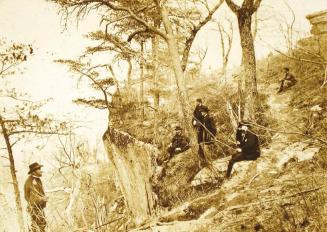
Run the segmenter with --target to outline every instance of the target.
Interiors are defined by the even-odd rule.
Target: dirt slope
[[[315,207],[316,204],[321,204],[327,199],[325,182],[326,172],[322,169],[316,168],[315,155],[321,147],[312,145],[312,141],[295,135],[288,132],[292,132],[294,118],[299,118],[298,111],[289,107],[290,97],[290,91],[276,95],[278,84],[273,84],[268,86],[262,86],[265,92],[269,96],[268,101],[270,108],[270,113],[279,122],[271,142],[268,147],[263,148],[261,157],[256,161],[248,161],[239,163],[235,166],[232,178],[224,181],[221,187],[208,195],[194,200],[170,211],[134,231],[176,231],[180,232],[185,231],[324,231],[327,227],[326,223],[327,213],[326,206]],[[213,168],[201,170],[195,178],[195,182],[208,181],[208,176],[217,175],[223,176],[227,164],[226,160],[213,162]]]

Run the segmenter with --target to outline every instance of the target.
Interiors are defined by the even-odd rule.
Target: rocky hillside
[[[326,87],[322,86],[324,78],[323,71],[318,65],[288,58],[282,55],[276,55],[267,58],[259,63],[260,91],[268,96],[267,102],[269,109],[266,113],[274,118],[276,122],[273,127],[262,128],[272,133],[272,140],[263,147],[261,157],[256,161],[245,161],[237,164],[231,179],[224,179],[221,186],[202,195],[162,214],[134,231],[271,231],[327,231],[327,215],[326,202],[327,198],[326,173],[326,119],[327,113],[326,108],[327,100]],[[226,168],[228,158],[214,160],[211,166],[200,171],[191,182],[193,186],[217,179],[211,177],[222,177]],[[277,94],[278,86],[278,80],[282,75],[282,69],[287,64],[298,80],[297,85],[281,94]],[[298,57],[309,59],[311,56],[301,57],[297,50],[293,52]],[[307,46],[312,46],[312,41],[306,39]]]

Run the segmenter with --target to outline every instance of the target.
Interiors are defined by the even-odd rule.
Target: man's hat
[[[284,67],[284,69],[285,71],[289,71],[289,67]]]
[[[175,128],[176,132],[177,130],[181,130],[183,129],[179,126],[176,126]]]
[[[201,98],[197,98],[196,100],[197,102],[201,102],[202,104],[202,99]]]
[[[29,165],[29,167],[30,170],[29,170],[28,174],[30,174],[35,171],[41,168],[42,167],[44,166],[39,164],[39,163],[36,162]]]

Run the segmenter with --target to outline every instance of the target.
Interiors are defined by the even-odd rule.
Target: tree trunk
[[[255,120],[255,114],[257,109],[258,101],[258,97],[256,75],[256,61],[255,56],[254,43],[251,31],[251,22],[252,16],[250,12],[245,9],[244,11],[241,10],[238,14],[238,22],[241,41],[242,53],[242,78],[244,78],[245,85],[244,94],[244,120]]]
[[[224,79],[225,83],[227,83],[227,65],[228,63],[224,61],[226,60],[223,61],[222,70],[222,75]]]
[[[13,182],[14,189],[15,195],[16,207],[17,211],[18,221],[20,228],[21,231],[24,231],[24,223],[22,206],[19,189],[18,182],[16,174],[15,165],[12,148],[10,141],[10,139],[4,122],[1,116],[0,115],[0,120],[2,131],[3,136],[5,140],[6,146],[8,153],[10,164],[10,169]]]
[[[158,53],[159,45],[158,36],[154,36],[152,39],[152,44],[153,64],[153,78],[154,82],[153,86],[154,94],[154,109],[155,107],[154,114],[154,143],[157,143],[158,141],[158,137],[157,139],[158,133],[158,127],[159,121],[158,123],[160,95],[157,81],[158,83]],[[155,21],[155,26],[158,27],[160,22]]]
[[[128,66],[127,79],[127,83],[128,95],[130,96],[132,92],[131,85],[132,68],[132,64],[131,59],[128,59],[127,62],[128,62]]]
[[[141,112],[141,119],[143,122],[145,117],[144,102],[144,43],[142,40],[141,45],[141,58],[140,67],[141,71],[140,76],[140,94]]]
[[[184,83],[184,73],[182,67],[180,58],[176,39],[174,35],[171,23],[169,20],[168,13],[164,5],[161,9],[162,20],[167,34],[167,37],[168,51],[171,58],[171,65],[175,75],[176,86],[177,86],[178,97],[181,109],[183,115],[183,119],[184,127],[191,131],[189,123],[190,122],[190,118],[187,112],[187,98],[186,91]]]

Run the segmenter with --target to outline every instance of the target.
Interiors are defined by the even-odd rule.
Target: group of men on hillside
[[[28,211],[31,217],[32,224],[30,232],[45,232],[46,222],[44,212],[47,201],[41,179],[42,174],[41,167],[43,166],[38,163],[32,163],[29,167],[28,177],[24,187],[25,198],[28,204]],[[202,99],[196,99],[196,106],[193,113],[192,124],[197,133],[198,153],[200,161],[200,166],[206,166],[208,163],[204,153],[204,147],[217,142],[216,138],[217,130],[213,118],[209,113],[209,108],[203,104]],[[232,156],[228,164],[226,176],[230,178],[233,166],[236,162],[247,160],[256,160],[260,155],[260,146],[258,136],[252,131],[249,123],[245,122],[239,122],[236,132],[236,152]],[[175,126],[175,134],[172,139],[170,144],[167,149],[169,156],[168,161],[175,155],[187,151],[191,147],[189,138],[183,134],[183,129],[179,126]],[[296,80],[293,75],[289,72],[289,68],[284,67],[285,75],[281,82],[278,92],[279,93],[296,84]]]
[[[200,166],[206,166],[208,163],[204,153],[204,148],[206,145],[210,145],[217,142],[216,137],[217,130],[213,119],[209,112],[209,108],[203,104],[202,99],[197,99],[195,108],[193,114],[192,124],[196,131],[197,135],[198,149],[198,153],[200,161]],[[237,144],[236,153],[232,157],[228,164],[226,176],[230,177],[234,163],[245,160],[256,160],[260,155],[260,148],[258,136],[251,130],[250,123],[244,122],[239,122],[236,133],[236,146]],[[190,139],[184,135],[180,126],[175,127],[176,133],[173,138],[172,141],[167,150],[170,158],[177,154],[185,151],[190,148]],[[280,86],[277,93],[280,93],[295,85],[297,81],[294,76],[290,73],[290,69],[288,67],[284,67],[284,76],[280,82]]]
[[[209,113],[208,107],[204,105],[201,99],[196,100],[197,103],[193,115],[192,124],[195,129],[197,133],[198,151],[199,158],[201,167],[208,165],[208,161],[205,156],[204,152],[204,148],[206,145],[210,145],[217,142],[216,137],[217,130],[213,118]],[[260,149],[259,140],[256,134],[250,130],[250,124],[245,122],[240,122],[237,128],[236,135],[236,146],[237,144],[236,153],[232,157],[228,164],[226,176],[230,177],[233,165],[237,162],[245,160],[256,160],[260,155]],[[180,126],[176,126],[175,131],[176,131],[171,143],[166,151],[169,153],[169,158],[171,158],[175,155],[185,151],[190,148],[190,139],[184,135]]]

